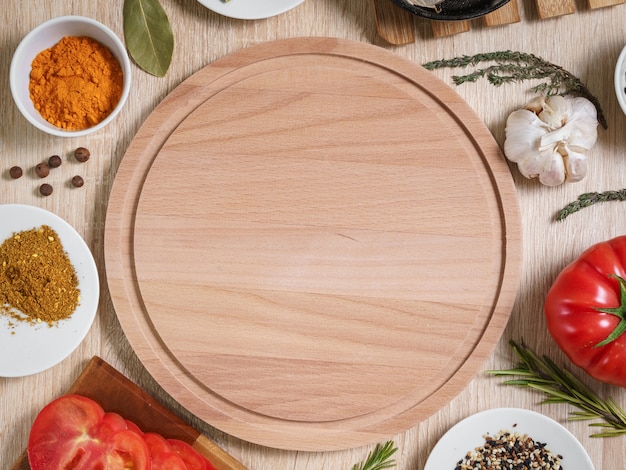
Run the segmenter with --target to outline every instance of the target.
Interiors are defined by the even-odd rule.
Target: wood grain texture
[[[467,20],[463,20],[461,21],[431,21],[432,32],[434,37],[444,37],[458,34],[470,31],[471,25],[471,21]]]
[[[415,42],[415,26],[414,15],[406,10],[398,6],[389,0],[372,0],[374,5],[376,22],[377,29],[379,36],[390,44],[399,45],[409,44]]]
[[[111,196],[105,245],[111,293],[123,327],[145,365],[169,393],[215,427],[250,441],[274,447],[307,450],[339,449],[372,442],[428,417],[465,386],[497,342],[513,305],[520,262],[519,214],[510,176],[495,142],[450,88],[423,70],[380,49],[352,42],[323,39],[300,39],[253,47],[210,65],[181,85],[147,121],[128,153]],[[394,389],[379,389],[378,377],[394,377]],[[425,134],[405,132],[414,125],[430,130]],[[140,194],[135,193],[137,175],[141,179]],[[128,299],[131,290],[140,296]]]
[[[143,390],[134,384],[103,360],[95,355],[89,362],[78,378],[67,392],[81,395],[96,401],[105,411],[117,413],[137,424],[143,432],[156,432],[167,438],[181,440],[190,444],[204,456],[219,470],[246,470],[244,466],[198,431],[186,423]],[[12,470],[29,470],[28,458],[25,450],[17,462],[13,465]]]
[[[589,6],[591,9],[595,9],[616,6],[616,5],[625,4],[626,0],[589,0],[588,2]]]
[[[494,11],[484,16],[483,18],[485,25],[490,27],[499,26],[520,22],[521,20],[519,10],[519,6],[517,0],[510,0],[506,4]]]
[[[543,298],[559,270],[591,244],[626,232],[625,203],[612,202],[589,207],[559,223],[554,220],[556,212],[583,192],[621,189],[624,184],[626,137],[626,117],[619,108],[612,85],[615,62],[625,43],[626,8],[622,5],[591,10],[581,5],[577,13],[539,21],[534,3],[519,2],[521,22],[488,29],[478,20],[471,30],[459,35],[433,37],[430,22],[416,20],[416,42],[402,46],[386,45],[377,34],[373,3],[361,0],[308,0],[289,12],[260,21],[240,21],[217,15],[196,1],[159,0],[172,21],[177,48],[166,78],[154,78],[133,65],[132,90],[125,108],[112,125],[85,139],[60,139],[43,135],[21,117],[11,98],[7,81],[11,58],[19,40],[38,24],[57,15],[78,14],[102,21],[123,39],[121,4],[103,0],[49,0],[31,9],[24,3],[6,10],[5,21],[10,27],[0,28],[0,74],[7,84],[0,96],[1,119],[0,134],[0,202],[32,204],[53,211],[73,225],[91,247],[103,281],[106,277],[103,252],[106,210],[112,186],[123,157],[144,121],[161,102],[186,79],[207,65],[245,47],[278,39],[315,36],[347,39],[385,47],[397,55],[418,65],[433,60],[507,49],[536,54],[576,74],[599,99],[609,122],[608,130],[599,129],[598,141],[589,153],[589,175],[581,182],[550,189],[522,176],[514,164],[509,164],[520,203],[524,244],[522,270],[517,299],[504,335],[483,369],[509,368],[516,362],[507,341],[524,339],[537,353],[550,355],[558,364],[571,365],[548,334],[542,315]],[[0,378],[0,469],[10,468],[25,448],[34,415],[47,403],[67,390],[95,354],[102,358],[252,470],[293,470],[348,469],[365,458],[374,445],[332,452],[287,451],[253,444],[222,432],[194,415],[163,390],[139,360],[118,321],[104,281],[98,315],[85,341],[61,364],[39,374],[21,378]],[[624,439],[591,439],[587,421],[565,421],[569,409],[561,405],[540,405],[541,396],[528,390],[501,386],[501,381],[479,371],[465,389],[429,418],[403,432],[388,436],[398,445],[397,470],[421,470],[438,439],[458,421],[478,411],[501,406],[516,406],[540,412],[564,424],[589,452],[596,469],[621,469],[626,459]],[[501,146],[504,139],[504,127],[508,114],[536,96],[530,89],[531,81],[493,87],[485,81],[454,86],[451,77],[464,71],[443,69],[431,73],[446,83],[476,112]],[[45,179],[55,190],[51,196],[43,199],[36,190],[41,181],[33,175],[32,168],[53,153],[61,155],[65,162]],[[572,368],[593,390],[626,406],[626,390],[592,381],[576,368]],[[85,164],[77,164],[70,155],[77,146],[88,146],[93,157]],[[21,165],[26,176],[12,181],[6,173],[12,165]],[[78,173],[86,180],[83,189],[70,188],[68,181]],[[394,378],[380,380],[381,388],[394,388]],[[411,125],[410,132],[423,131]]]
[[[545,19],[574,13],[576,9],[574,0],[535,0],[537,9],[537,12],[540,19]]]

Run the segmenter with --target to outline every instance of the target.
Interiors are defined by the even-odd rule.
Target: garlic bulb
[[[566,181],[575,182],[583,179],[587,171],[587,157],[585,153],[593,146],[597,139],[597,112],[595,107],[588,99],[580,97],[565,97],[553,95],[548,97],[538,97],[527,104],[525,108],[512,112],[507,119],[505,131],[504,153],[509,160],[516,163],[521,173],[527,178],[538,178],[541,183],[548,186],[560,185]]]

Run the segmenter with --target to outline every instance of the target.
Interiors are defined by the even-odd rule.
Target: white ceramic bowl
[[[46,21],[35,28],[25,36],[16,49],[12,59],[10,70],[10,87],[15,104],[26,119],[37,128],[49,134],[64,137],[74,137],[83,136],[98,131],[114,120],[124,105],[129,94],[131,81],[131,63],[123,43],[108,27],[92,19],[79,16],[63,16]],[[70,131],[59,128],[47,122],[34,107],[29,92],[29,78],[33,60],[40,52],[53,46],[65,36],[86,36],[96,40],[107,47],[120,63],[124,76],[124,83],[121,97],[117,106],[105,119],[96,125],[86,129],[74,131]]]
[[[626,114],[626,47],[624,47],[619,56],[616,64],[614,78],[615,91],[618,102],[623,112]]]

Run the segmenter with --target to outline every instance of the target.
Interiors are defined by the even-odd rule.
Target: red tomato
[[[183,441],[175,439],[168,439],[168,441],[174,450],[182,459],[186,465],[188,470],[215,470],[215,468],[200,454],[189,444]]]
[[[159,434],[154,432],[148,432],[143,434],[143,438],[151,454],[166,452],[171,453],[173,452],[171,447],[165,438]]]
[[[140,435],[143,435],[143,432],[133,421],[126,419],[126,424],[128,429]]]
[[[102,408],[94,401],[78,395],[65,395],[53,401],[41,410],[34,422],[29,436],[28,449],[29,464],[32,470],[55,470],[60,469],[87,470],[104,469],[111,470],[124,469],[147,470],[151,467],[148,449],[141,436],[127,429],[124,423],[123,429],[116,429],[120,422],[117,416],[105,414]]]
[[[125,420],[119,414],[111,412],[106,412],[102,418],[99,427],[100,435],[111,436],[120,431],[127,429],[127,425]]]
[[[185,463],[181,457],[177,455],[168,441],[159,434],[151,432],[143,433],[143,439],[149,449],[151,462],[151,470],[187,470]]]
[[[573,363],[585,370],[591,376],[603,382],[626,387],[626,335],[623,334],[626,329],[626,252],[626,235],[593,245],[584,252],[561,272],[548,292],[545,304],[545,315],[549,331],[559,347],[563,350]]]

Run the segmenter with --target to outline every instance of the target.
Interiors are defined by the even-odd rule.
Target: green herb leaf
[[[393,441],[388,441],[383,445],[377,444],[373,451],[369,452],[367,459],[363,462],[359,464],[355,464],[352,468],[352,470],[381,470],[394,467],[396,466],[396,462],[391,458],[397,450]]]
[[[158,0],[125,0],[123,10],[123,23],[126,45],[131,56],[137,65],[145,71],[155,76],[162,77],[166,74],[172,59],[174,48],[174,37],[168,17]]]
[[[610,201],[626,201],[626,189],[621,189],[616,191],[594,192],[584,193],[579,196],[576,201],[572,202],[558,212],[556,216],[556,221],[561,221],[570,215],[584,208],[592,205],[598,203]]]
[[[611,437],[626,434],[626,412],[611,398],[603,400],[566,368],[559,368],[548,356],[539,357],[524,344],[519,345],[511,339],[510,344],[520,360],[515,368],[506,370],[494,370],[486,371],[487,374],[499,376],[511,376],[524,377],[521,379],[504,381],[503,384],[530,388],[544,394],[546,398],[542,403],[563,403],[571,405],[581,411],[572,411],[568,419],[573,421],[582,420],[602,420],[589,425],[593,427],[602,427],[601,432],[592,434],[591,437]]]
[[[533,87],[532,91],[550,95],[558,94],[563,96],[567,95],[584,97],[590,100],[596,108],[598,122],[606,129],[608,125],[598,100],[578,78],[561,67],[532,54],[506,50],[486,53],[428,62],[422,65],[427,69],[432,70],[446,67],[451,68],[474,66],[486,62],[492,62],[493,64],[465,75],[452,77],[455,84],[459,85],[466,82],[474,82],[481,78],[486,77],[489,82],[495,86],[499,86],[505,83],[536,79],[548,79]]]

